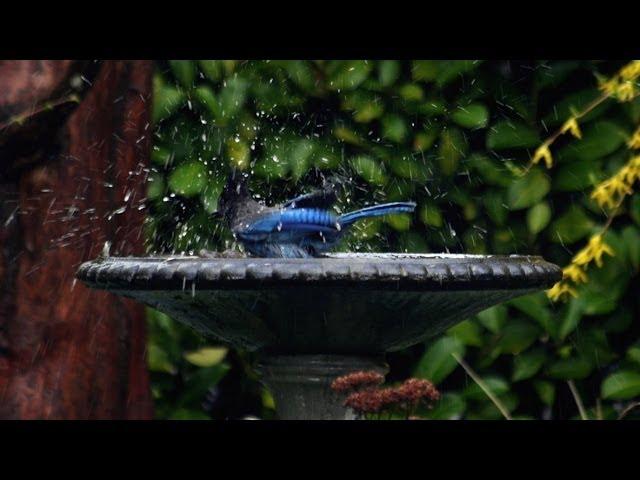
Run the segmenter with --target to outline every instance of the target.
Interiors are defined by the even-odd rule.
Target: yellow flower
[[[637,94],[636,92],[635,85],[629,81],[625,81],[618,86],[615,93],[619,100],[623,102],[630,101],[634,99]]]
[[[633,135],[628,142],[628,147],[631,149],[640,149],[640,126],[634,133]]]
[[[604,242],[602,238],[602,234],[592,236],[587,246],[578,252],[573,258],[572,263],[578,265],[586,265],[595,260],[598,267],[602,267],[602,257],[605,253],[611,256],[615,256],[615,254],[611,247]]]
[[[583,138],[580,130],[576,117],[572,117],[566,121],[563,125],[561,129],[561,133],[565,133],[569,130],[573,136],[579,139]]]
[[[591,194],[591,198],[602,208],[614,208],[616,205],[616,201],[610,188],[610,180],[606,180],[600,184],[595,188]]]
[[[607,81],[600,83],[599,88],[602,92],[609,96],[614,95],[617,91],[619,86],[619,82],[617,77],[613,77],[613,78]]]
[[[587,276],[583,269],[578,266],[579,265],[571,264],[562,270],[563,274],[563,279],[569,279],[575,283],[587,283]]]
[[[602,257],[605,253],[611,256],[616,256],[610,246],[605,243],[604,242],[601,234],[592,237],[589,242],[588,247],[592,252],[592,257],[595,261],[597,266],[600,267],[602,266]]]
[[[547,168],[551,168],[553,165],[553,159],[549,147],[549,143],[545,142],[536,150],[532,159],[532,164],[538,164],[543,158]]]
[[[628,64],[620,70],[620,75],[624,80],[628,81],[632,81],[639,77],[640,77],[640,60],[634,60]]]
[[[569,284],[561,282],[557,282],[552,288],[547,291],[547,296],[553,301],[557,301],[561,299],[566,299],[569,295],[577,298],[577,292]]]

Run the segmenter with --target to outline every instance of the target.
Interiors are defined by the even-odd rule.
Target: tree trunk
[[[80,263],[98,256],[107,242],[113,255],[142,254],[145,190],[150,144],[150,113],[152,61],[1,61],[0,66],[0,419],[144,419],[153,417],[145,355],[145,319],[143,306],[104,292],[90,290],[74,280],[74,273]]]

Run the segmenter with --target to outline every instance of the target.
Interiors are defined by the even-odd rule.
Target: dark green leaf
[[[527,208],[539,202],[546,196],[550,189],[550,183],[548,177],[539,169],[534,168],[525,175],[512,182],[507,191],[507,203],[512,210],[518,210]]]
[[[485,105],[479,103],[476,103],[465,106],[459,106],[457,110],[453,113],[451,117],[454,122],[463,127],[471,129],[484,128],[487,124],[489,116],[489,111]]]
[[[625,400],[640,396],[640,371],[625,370],[609,375],[603,382],[601,388],[601,393],[604,398],[610,398],[620,400]]]
[[[431,381],[435,384],[439,384],[457,367],[458,363],[452,355],[453,352],[461,357],[464,356],[465,348],[462,342],[452,337],[445,336],[431,343],[418,363],[414,373],[416,377],[427,379]]]
[[[498,150],[518,148],[532,148],[540,145],[540,139],[536,130],[522,123],[507,121],[501,121],[490,127],[487,137],[487,148],[491,150]]]
[[[536,204],[527,211],[527,225],[530,232],[535,235],[544,230],[551,218],[552,213],[549,205],[547,201]]]
[[[541,368],[545,360],[545,355],[544,350],[538,348],[530,351],[524,352],[514,357],[514,364],[512,376],[512,381],[516,382],[530,378],[536,374]]]

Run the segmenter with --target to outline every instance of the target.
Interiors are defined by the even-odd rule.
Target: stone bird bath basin
[[[209,336],[245,350],[258,351],[261,359],[258,368],[265,383],[273,392],[279,417],[285,419],[344,419],[354,417],[328,387],[335,377],[361,369],[385,372],[384,353],[408,347],[440,333],[459,322],[491,306],[525,294],[548,288],[561,278],[560,268],[535,256],[496,256],[425,254],[332,254],[322,258],[304,259],[260,258],[205,258],[184,256],[105,258],[81,264],[76,276],[89,286],[134,299],[159,310]]]

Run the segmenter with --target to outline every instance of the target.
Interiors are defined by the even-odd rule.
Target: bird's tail
[[[343,226],[347,226],[360,219],[372,217],[382,216],[390,214],[403,213],[412,213],[417,205],[413,202],[394,202],[386,204],[376,205],[351,212],[343,215],[338,218],[338,222]]]

